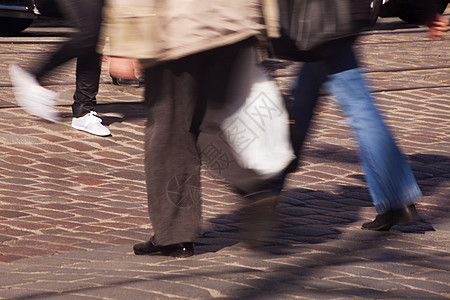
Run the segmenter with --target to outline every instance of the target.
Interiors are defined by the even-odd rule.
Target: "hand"
[[[431,35],[432,39],[438,40],[442,39],[441,38],[449,28],[449,19],[448,19],[442,15],[438,14],[434,17],[434,18],[426,23],[426,24],[429,28],[429,34]]]

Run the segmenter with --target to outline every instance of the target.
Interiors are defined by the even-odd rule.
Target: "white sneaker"
[[[108,128],[101,124],[102,122],[101,118],[97,117],[97,113],[94,111],[90,111],[90,112],[82,117],[72,119],[72,127],[76,129],[88,132],[95,135],[102,136],[107,136],[111,135],[111,134]]]
[[[58,96],[58,93],[52,91],[41,86],[33,75],[27,72],[15,64],[11,65],[9,70],[12,83],[14,87],[15,98],[18,104],[26,111],[31,114],[53,122],[57,121],[59,115],[55,108],[56,104],[55,100]]]

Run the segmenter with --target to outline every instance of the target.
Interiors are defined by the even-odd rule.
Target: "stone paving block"
[[[77,282],[67,281],[54,281],[39,280],[35,281],[32,281],[24,284],[16,285],[16,288],[21,288],[29,290],[34,292],[36,296],[45,295],[56,293],[62,293],[66,291],[72,291],[83,290],[92,288],[96,288],[94,284],[86,282],[82,282],[76,281]]]
[[[66,219],[74,217],[76,212],[75,211],[67,212],[53,210],[49,209],[44,209],[36,208],[32,210],[29,211],[34,215],[35,215],[52,218],[62,219]]]
[[[105,286],[115,286],[126,285],[127,283],[146,279],[142,279],[140,275],[136,272],[132,273],[132,272],[115,272],[111,274],[81,274],[85,278],[79,281],[89,284],[93,284],[91,285],[99,288]]]
[[[316,280],[306,279],[301,279],[303,280],[292,281],[291,284],[293,284],[304,287],[308,289],[320,290],[323,293],[336,292],[348,287],[348,285],[344,283],[338,282],[332,280],[324,279],[319,280],[315,279]]]
[[[26,229],[35,231],[38,230],[43,230],[51,228],[53,229],[54,227],[50,225],[41,223],[42,224],[37,224],[34,222],[20,221],[14,221],[15,218],[11,218],[13,219],[4,223],[7,224],[16,228]]]
[[[391,274],[395,276],[401,276],[399,277],[408,276],[415,276],[413,275],[419,273],[423,270],[412,263],[407,261],[401,263],[397,263],[383,262],[385,263],[377,262],[372,262],[367,262],[357,263],[353,264],[359,267],[366,268],[377,271],[387,274]],[[350,272],[352,271],[347,271]]]
[[[141,267],[134,270],[109,270],[106,273],[104,270],[92,272],[89,272],[89,270],[85,270],[85,272],[88,272],[89,276],[95,276],[95,281],[98,283],[110,281],[113,281],[117,278],[125,278],[137,280],[158,280],[163,276],[167,277],[173,272],[173,268],[156,267],[150,268],[146,268],[146,266],[143,262]],[[173,277],[178,277],[181,275],[174,274]]]
[[[0,262],[3,263],[7,263],[18,260],[22,259],[27,258],[27,256],[21,255],[15,255],[3,254],[1,255],[0,256]]]
[[[257,255],[252,257],[248,257],[244,260],[239,261],[239,258],[235,256],[231,256],[213,259],[213,261],[220,264],[224,264],[238,266],[245,268],[249,268],[266,272],[271,272],[278,269],[281,265],[275,260],[272,260],[273,256],[269,254],[264,259],[263,255]]]
[[[183,283],[193,287],[205,289],[209,291],[212,297],[216,298],[220,297],[229,296],[237,291],[244,290],[250,290],[249,284],[245,281],[241,282],[232,282],[218,278],[199,277],[193,276],[187,276],[180,278],[178,282]]]
[[[388,299],[403,299],[407,298],[416,299],[436,299],[441,300],[448,299],[448,296],[444,296],[434,293],[417,289],[409,289],[405,288],[407,289],[398,289],[387,294],[390,296]]]
[[[20,212],[19,211],[5,210],[0,210],[0,216],[7,218],[16,218],[26,216],[30,215],[29,214]]]
[[[388,281],[396,283],[401,284],[408,287],[421,290],[426,291],[433,293],[442,295],[450,293],[450,284],[449,282],[445,282],[443,283],[439,282],[431,281],[427,279],[409,278],[400,278],[396,279],[391,279]]]
[[[46,172],[53,174],[66,174],[70,173],[70,171],[64,168],[58,167],[48,164],[33,164],[33,168],[39,171]],[[61,175],[58,175],[57,178],[60,178]]]
[[[290,295],[286,293],[281,294],[279,293],[263,291],[253,290],[249,291],[245,291],[238,293],[234,293],[231,299],[262,299],[266,300],[271,299],[327,299],[342,299],[338,293],[324,293],[320,291],[313,291],[305,289],[299,289],[298,292],[293,295]]]
[[[38,296],[34,293],[36,292],[28,289],[17,288],[14,288],[10,289],[0,289],[0,299],[37,299],[34,297]]]
[[[124,271],[137,270],[141,270],[142,264],[138,262],[127,261],[126,259],[118,261],[99,261],[95,260],[95,261],[88,260],[81,262],[75,263],[70,267],[81,269],[89,270],[89,272],[103,272],[112,269]]]
[[[44,235],[36,237],[30,238],[31,239],[36,239],[39,241],[44,241],[55,244],[75,245],[77,243],[82,243],[84,240],[72,235],[69,237],[54,235]]]
[[[280,214],[286,214],[292,216],[301,216],[313,214],[317,213],[312,210],[307,209],[303,208],[290,208],[288,209],[279,211]]]
[[[64,137],[59,136],[49,133],[44,133],[42,134],[37,134],[36,136],[37,138],[45,140],[49,142],[56,143],[61,142],[68,141],[68,139]],[[39,147],[28,147],[27,149],[33,150],[31,151],[33,152],[41,153],[46,153],[44,150]]]
[[[359,264],[352,264],[353,267],[351,271],[347,270],[346,270],[345,274],[347,275],[351,275],[354,277],[372,278],[379,279],[399,278],[403,275],[384,271],[385,270],[380,270],[374,269],[369,266],[364,265],[360,266]],[[339,277],[342,277],[343,273],[341,273],[334,276],[330,277],[332,278]]]
[[[22,284],[32,281],[34,276],[33,274],[13,273],[9,272],[8,276],[4,276],[4,278],[2,278],[0,291],[4,289],[7,289],[16,288]]]
[[[41,297],[33,298],[34,299],[38,299],[65,300],[97,300],[102,298],[100,298],[95,296],[77,295],[65,293],[61,294],[50,294],[42,295]]]
[[[428,245],[423,245],[420,241],[416,240],[411,240],[406,236],[405,235],[403,240],[401,240],[401,237],[396,236],[392,237],[388,237],[387,239],[388,243],[387,247],[391,249],[400,249],[403,251],[409,250],[413,251],[417,250],[421,251],[428,247],[426,246]]]
[[[450,262],[449,264],[450,259],[448,257],[446,258],[438,258],[434,257],[430,259],[431,258],[425,257],[427,258],[418,259],[413,262],[418,266],[432,269],[436,269],[450,272]]]
[[[189,270],[188,273],[190,276],[213,277],[220,273],[220,278],[224,280],[241,281],[247,278],[252,278],[256,275],[261,274],[261,271],[251,269],[247,268],[229,265],[218,265],[220,266],[204,267],[201,269]]]
[[[449,232],[450,230],[450,222],[441,222],[439,223],[435,223],[434,225],[435,229],[441,231],[445,231]]]
[[[328,224],[329,225],[321,225],[317,224],[312,226],[310,225],[302,225],[294,227],[288,228],[283,228],[281,231],[294,234],[296,235],[305,236],[311,236],[318,237],[326,235],[339,233],[339,231],[335,229]]]
[[[156,280],[142,281],[134,281],[126,284],[127,288],[145,291],[150,290],[154,293],[160,293],[161,295],[165,295],[171,298],[193,299],[196,298],[206,298],[211,297],[211,293],[207,289],[203,287],[193,287],[188,284],[184,283],[180,283],[170,280],[171,279],[165,280],[164,277],[157,281]]]
[[[336,277],[331,280],[337,282],[341,282],[350,284],[354,286],[371,289],[379,291],[388,291],[398,289],[399,285],[391,281],[395,281],[397,279],[388,279],[384,276],[380,277],[375,277],[369,276],[371,277],[354,276],[346,277]]]
[[[78,247],[85,250],[85,251],[89,251],[93,250],[102,249],[112,245],[109,243],[99,243],[91,241],[86,241],[88,242],[78,243],[77,243],[72,246],[77,247]]]
[[[434,282],[446,284],[448,284],[449,281],[448,280],[449,275],[448,271],[433,270],[419,275],[424,278],[425,278]]]
[[[126,287],[114,286],[104,286],[106,287],[95,288],[76,291],[76,295],[83,296],[94,297],[98,297],[101,299],[115,299],[119,300],[126,299],[134,300],[147,299],[170,299],[171,297],[160,293],[147,290],[140,291],[140,290],[131,289]],[[181,297],[178,299],[189,299],[191,298],[185,297]]]
[[[72,260],[81,261],[79,260],[88,261],[95,261],[104,262],[116,260],[123,260],[126,254],[121,251],[120,252],[108,251],[109,247],[98,250],[94,251],[80,251],[69,253],[65,255],[58,255],[55,259],[63,264],[67,260]]]
[[[416,297],[416,294],[410,292],[406,293],[402,290],[381,291],[365,288],[350,287],[340,290],[339,292],[344,295],[347,295],[347,297],[359,297],[367,299],[397,299],[412,298]],[[429,293],[427,297],[431,296]],[[427,299],[426,297],[421,299]],[[424,295],[420,295],[420,297]]]

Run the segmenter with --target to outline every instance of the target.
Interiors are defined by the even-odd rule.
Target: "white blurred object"
[[[267,178],[276,175],[286,168],[295,157],[290,139],[289,119],[283,98],[277,86],[255,62],[255,54],[252,48],[242,54],[242,59],[234,73],[233,79],[228,97],[233,113],[225,118],[221,124],[224,138],[234,151],[241,166],[253,170]]]
[[[52,91],[41,86],[33,75],[32,75],[13,63],[10,67],[10,75],[14,90],[16,100],[19,105],[27,112],[52,122],[56,122],[59,115],[55,108],[56,104],[55,100],[58,96],[58,93]]]

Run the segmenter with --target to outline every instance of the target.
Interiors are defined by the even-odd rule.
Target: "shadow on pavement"
[[[261,271],[256,278],[250,274],[221,274],[225,278],[244,278],[238,281],[250,287],[237,292],[228,299],[258,299],[276,293],[287,295],[300,295],[304,297],[333,299],[335,297],[359,296],[365,298],[397,298],[410,297],[405,286],[412,283],[419,269],[424,271],[420,274],[420,280],[433,278],[438,273],[442,275],[448,272],[448,261],[450,254],[444,251],[427,250],[428,246],[417,241],[423,233],[435,231],[433,225],[447,220],[449,215],[450,200],[445,198],[435,199],[430,197],[439,187],[448,185],[450,166],[450,158],[446,156],[427,154],[415,154],[408,157],[411,166],[425,195],[424,203],[419,205],[420,220],[411,224],[394,226],[389,232],[376,232],[348,228],[349,224],[359,221],[360,208],[372,206],[367,189],[360,186],[341,186],[342,193],[332,194],[315,190],[298,188],[285,191],[278,206],[279,216],[278,225],[273,237],[268,240],[269,246],[263,247],[254,252],[238,247],[239,237],[239,224],[242,220],[242,209],[227,215],[221,215],[211,221],[214,226],[214,230],[207,232],[198,240],[200,253],[203,245],[208,245],[211,238],[225,242],[215,250],[229,246],[234,250],[231,255],[252,257],[259,260],[285,261],[285,265],[268,272]],[[331,154],[322,158],[332,163],[341,161],[357,163],[356,152],[342,151],[338,156],[332,155],[330,151],[324,150],[322,155],[326,152]],[[413,290],[417,298],[428,298],[432,294],[419,290]],[[348,196],[347,192],[354,194],[366,194],[366,199],[357,199]],[[195,275],[209,277],[208,271],[198,270]],[[390,289],[381,290],[377,287],[391,285]],[[360,282],[364,282],[364,286],[351,286]],[[436,217],[433,209],[441,212]],[[162,277],[162,281],[174,278]],[[204,247],[206,253],[212,248]],[[433,294],[438,299],[446,298]],[[361,174],[358,179],[365,180]],[[336,277],[330,282],[326,279]]]
[[[96,105],[96,111],[101,115],[102,121],[104,125],[108,126],[114,123],[118,123],[127,122],[135,120],[145,120],[145,114],[143,102],[115,102],[113,103],[104,103]],[[73,116],[71,112],[61,113],[61,117],[64,118],[71,119]],[[122,116],[110,116],[107,114],[120,115]]]
[[[373,207],[368,190],[364,185],[360,186],[339,185],[340,192],[331,194],[327,192],[300,188],[295,188],[284,191],[277,208],[278,212],[278,219],[277,226],[268,242],[271,246],[266,249],[269,253],[281,254],[279,249],[304,244],[317,244],[341,238],[342,228],[356,222],[361,222],[360,212],[363,207]],[[419,220],[414,223],[394,226],[387,235],[394,235],[398,233],[409,233],[422,234],[435,230],[433,224],[439,223],[450,218],[450,199],[438,197],[432,197],[434,193],[440,187],[448,185],[450,169],[450,157],[438,155],[424,154],[415,154],[408,157],[410,165],[425,196],[424,200],[418,204]],[[229,214],[218,216],[210,221],[213,226],[198,241],[199,245],[208,245],[216,242],[219,238],[223,243],[219,246],[213,247],[214,251],[240,242],[240,227],[245,219],[244,207]],[[321,151],[314,151],[314,156],[331,164],[341,162],[358,164],[356,152],[348,150],[336,152],[325,149]],[[377,233],[364,231],[363,235],[373,236],[373,234],[378,237]],[[364,181],[363,174],[351,177]]]
[[[123,117],[115,117],[106,115],[102,117],[104,125],[109,125],[113,123],[120,123],[126,121],[136,120],[141,119],[145,119],[145,113],[144,106],[143,102],[115,102],[113,103],[104,104],[96,106],[96,110],[100,113],[106,114],[110,113],[114,113],[121,114]]]

